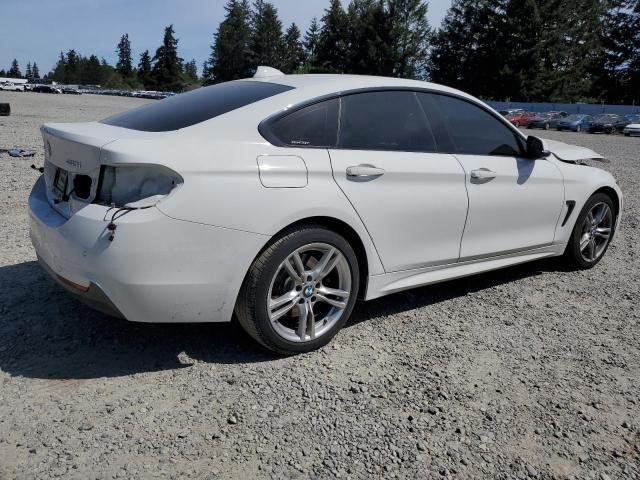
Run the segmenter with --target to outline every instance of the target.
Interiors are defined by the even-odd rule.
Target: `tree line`
[[[265,0],[227,0],[225,15],[214,34],[209,58],[203,63],[201,77],[194,59],[186,63],[178,54],[178,40],[172,25],[165,28],[162,44],[152,56],[148,50],[141,53],[135,66],[128,34],[123,35],[117,47],[118,61],[114,67],[93,55],[85,57],[72,50],[62,54],[49,78],[66,83],[99,84],[114,88],[140,88],[179,91],[190,85],[217,83],[251,76],[258,65],[268,65],[289,73],[345,73],[379,75],[429,80],[458,88],[487,99],[525,101],[640,103],[640,0],[454,0],[440,27],[434,30],[427,21],[428,2],[423,0],[351,0],[345,9],[339,0],[330,0],[321,19],[313,19],[304,35],[295,23],[284,27],[273,4]],[[19,69],[15,59],[9,72],[15,76]]]

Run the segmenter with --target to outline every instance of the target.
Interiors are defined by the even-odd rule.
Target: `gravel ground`
[[[568,272],[549,260],[399,294],[357,306],[353,319],[327,349],[291,358],[277,358],[258,347],[234,324],[202,325],[138,325],[100,315],[77,303],[49,280],[36,263],[28,236],[26,199],[37,174],[28,165],[44,160],[38,127],[45,121],[80,121],[100,118],[144,102],[114,97],[0,93],[0,101],[11,101],[13,116],[0,118],[0,148],[19,146],[38,150],[35,159],[14,159],[0,153],[0,478],[379,478],[640,479],[640,339],[638,299],[640,274],[637,246],[640,242],[640,138],[549,132],[537,132],[542,136],[590,147],[613,160],[604,167],[613,171],[627,197],[622,227],[602,263],[588,272]]]

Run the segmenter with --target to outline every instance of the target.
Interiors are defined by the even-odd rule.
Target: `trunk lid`
[[[101,163],[100,159],[102,147],[120,138],[136,136],[137,132],[96,122],[71,124],[55,123],[44,124],[41,128],[45,153],[44,174],[48,201],[59,213],[68,218],[80,209],[93,201],[96,195],[99,182]]]

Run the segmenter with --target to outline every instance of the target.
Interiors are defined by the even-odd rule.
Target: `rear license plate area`
[[[53,185],[53,195],[56,200],[62,200],[65,198],[66,194],[68,179],[68,172],[60,168],[57,168],[55,173]]]

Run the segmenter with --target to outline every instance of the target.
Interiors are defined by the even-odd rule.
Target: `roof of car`
[[[312,90],[314,94],[321,95],[365,88],[416,88],[436,90],[455,94],[470,98],[474,98],[469,95],[456,89],[433,83],[415,80],[387,77],[356,75],[336,74],[296,74],[292,75],[277,75],[268,77],[244,79],[248,81],[262,81],[290,86],[296,89]]]

